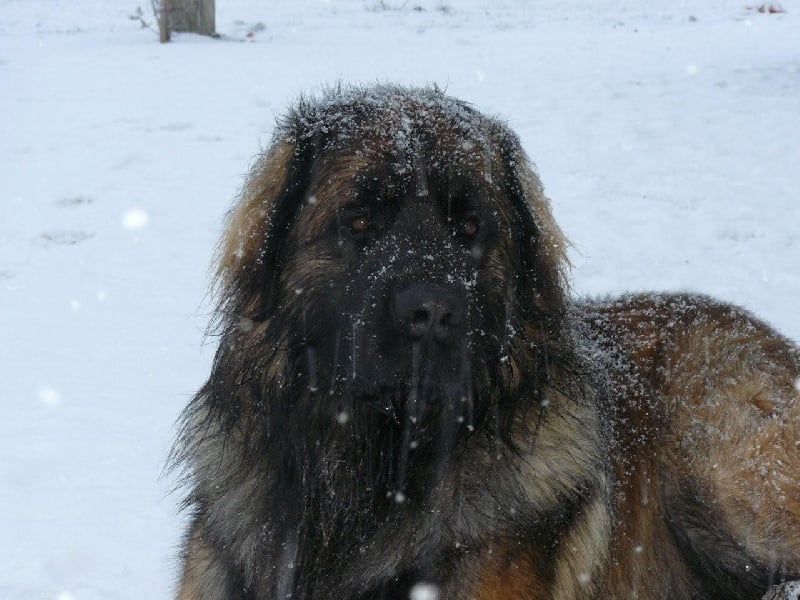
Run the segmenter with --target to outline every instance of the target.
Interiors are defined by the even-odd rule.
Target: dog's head
[[[230,215],[219,255],[220,312],[230,342],[271,357],[262,368],[283,386],[314,398],[315,409],[341,425],[364,408],[400,421],[410,418],[423,430],[431,415],[447,415],[454,428],[472,429],[504,395],[513,396],[522,382],[546,355],[564,312],[565,241],[551,216],[548,202],[516,138],[503,124],[434,89],[379,88],[336,90],[315,101],[301,101],[279,125],[272,147],[255,163],[241,198]]]

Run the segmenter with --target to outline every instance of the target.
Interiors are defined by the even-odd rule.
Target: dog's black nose
[[[426,284],[413,284],[395,291],[391,300],[392,314],[398,329],[404,334],[414,339],[431,338],[443,341],[449,339],[462,323],[464,314],[464,302],[462,296],[454,291],[443,287]]]

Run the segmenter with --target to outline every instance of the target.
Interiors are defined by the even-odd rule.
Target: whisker
[[[330,382],[329,394],[334,396],[338,373],[339,358],[341,346],[341,335],[342,337],[341,329],[337,329],[335,340]]]

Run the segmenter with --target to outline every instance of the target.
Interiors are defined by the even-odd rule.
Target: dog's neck
[[[446,460],[432,458],[440,449],[428,445],[404,452],[402,427],[388,421],[360,436],[327,431],[315,440],[303,440],[304,454],[288,456],[302,450],[295,444],[285,446],[278,451],[288,454],[275,461],[288,469],[274,480],[273,498],[284,510],[271,510],[267,527],[275,533],[270,553],[278,559],[273,564],[292,565],[291,573],[276,573],[275,582],[279,588],[288,584],[283,581],[289,576],[292,588],[302,597],[355,597],[375,587],[377,582],[394,578],[405,564],[435,563],[440,560],[437,539],[441,539],[442,518],[426,509],[438,481],[447,475]]]

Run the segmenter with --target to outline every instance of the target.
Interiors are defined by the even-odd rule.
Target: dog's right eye
[[[461,231],[463,235],[469,239],[473,239],[477,234],[480,228],[479,222],[476,216],[472,216],[466,219],[462,225]]]
[[[355,235],[363,234],[368,232],[370,228],[370,221],[368,215],[360,215],[352,220],[350,223],[350,231]]]

